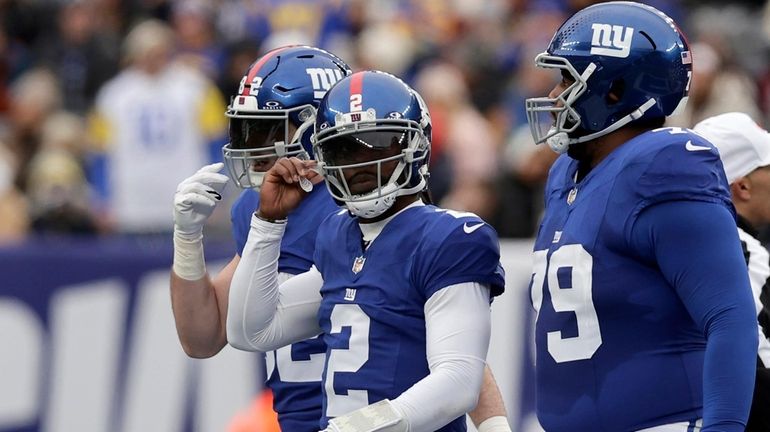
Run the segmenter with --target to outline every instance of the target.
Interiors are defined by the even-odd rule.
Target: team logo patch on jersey
[[[349,301],[354,301],[356,296],[356,289],[352,288],[347,288],[345,293],[344,300]]]
[[[592,26],[593,33],[592,38],[592,47],[589,53],[600,55],[622,58],[628,57],[630,53],[630,48],[634,32],[634,28],[617,25],[594,23]]]
[[[352,268],[353,273],[356,274],[360,272],[363,268],[366,259],[362,256],[359,256],[354,260]]]

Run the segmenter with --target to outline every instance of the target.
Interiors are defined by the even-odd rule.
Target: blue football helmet
[[[686,38],[672,19],[653,7],[633,2],[608,2],[594,5],[577,12],[558,29],[545,52],[538,55],[535,60],[538,67],[559,69],[573,83],[555,97],[527,98],[526,105],[528,120],[536,143],[546,142],[558,153],[564,153],[569,145],[588,141],[612,132],[635,120],[661,118],[672,114],[686,103],[692,72],[692,59]]]
[[[336,56],[321,49],[307,46],[288,46],[272,50],[260,58],[250,66],[240,83],[238,94],[233,97],[225,115],[230,118],[229,131],[229,143],[223,147],[223,157],[230,176],[238,187],[259,189],[266,172],[279,157],[288,156],[311,158],[312,146],[310,139],[314,117],[321,99],[336,82],[351,73],[349,66]]]
[[[380,71],[365,71],[356,73],[342,80],[328,92],[319,106],[315,124],[314,141],[314,152],[332,197],[340,204],[344,204],[352,214],[365,218],[373,218],[382,214],[392,206],[398,196],[421,192],[427,185],[429,156],[431,139],[431,123],[429,111],[420,95],[397,77]],[[373,188],[362,191],[346,179],[345,172],[354,173],[358,168],[376,166],[376,178],[371,181]],[[386,172],[392,167],[392,173]]]

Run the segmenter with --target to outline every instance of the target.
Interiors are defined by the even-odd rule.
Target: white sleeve
[[[489,300],[490,290],[487,285],[469,282],[446,287],[436,292],[425,304],[427,358],[430,371],[428,375],[391,402],[393,406],[407,422],[409,431],[420,431],[437,430],[452,420],[465,414],[476,406],[482,383],[491,330],[490,305]]]
[[[317,315],[321,300],[320,289],[324,281],[314,266],[308,272],[295,276],[279,285],[277,268],[281,241],[285,228],[285,223],[278,224],[264,221],[253,215],[249,235],[240,261],[234,273],[231,283],[228,302],[227,329],[227,337],[230,345],[241,350],[254,351],[268,351],[315,336],[321,332],[317,319]]]

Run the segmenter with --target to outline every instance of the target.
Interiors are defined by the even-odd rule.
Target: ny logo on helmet
[[[327,90],[328,90],[338,81],[343,77],[343,71],[339,69],[323,68],[307,68],[306,71],[310,77],[312,82],[312,86],[314,90],[314,98],[319,99],[323,97]]]
[[[600,55],[622,58],[628,57],[634,32],[633,27],[625,27],[618,25],[614,25],[595,23],[592,26],[593,33],[592,38],[592,47],[589,53]]]

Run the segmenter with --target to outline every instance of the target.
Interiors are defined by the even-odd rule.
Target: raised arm
[[[210,357],[219,352],[226,343],[225,322],[229,284],[238,261],[237,254],[231,261],[213,280],[206,272],[203,249],[203,226],[221,198],[221,193],[229,178],[219,172],[224,165],[218,163],[204,167],[178,185],[174,200],[174,255],[170,283],[172,307],[178,336],[185,352],[191,357],[200,358]]]
[[[308,272],[296,276],[279,285],[278,276],[278,258],[280,254],[280,244],[286,224],[264,221],[253,215],[248,240],[231,282],[227,320],[227,336],[229,344],[241,350],[254,351],[268,351],[315,336],[321,332],[317,319],[317,314],[321,299],[320,290],[323,283],[320,273],[313,266]]]
[[[282,158],[267,172],[260,193],[260,207],[253,216],[247,242],[231,283],[228,305],[227,330],[228,342],[235,348],[252,351],[263,351],[272,350],[316,335],[321,332],[317,319],[317,314],[321,299],[320,292],[323,281],[319,272],[313,267],[307,272],[292,278],[279,286],[278,273],[278,262],[281,240],[286,227],[286,219],[289,213],[297,207],[306,194],[299,186],[301,177],[316,181],[319,175],[310,169],[315,161],[302,161],[296,158]]]
[[[226,328],[227,305],[230,282],[240,258],[236,255],[213,279],[207,273],[204,277],[194,280],[183,279],[172,270],[170,283],[172,307],[178,336],[185,353],[189,356],[195,358],[208,358],[218,353],[227,343],[225,328]]]

